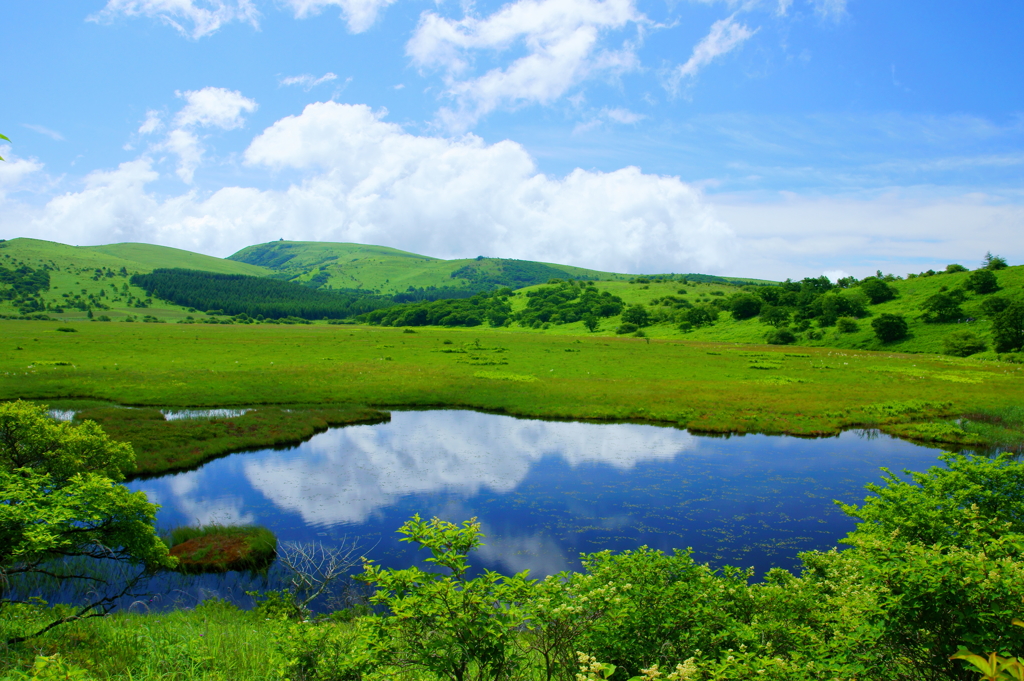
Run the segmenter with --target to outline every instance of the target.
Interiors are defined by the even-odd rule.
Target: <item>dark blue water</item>
[[[682,430],[630,424],[599,424],[526,420],[466,411],[393,411],[391,423],[331,429],[292,449],[242,453],[215,460],[194,471],[129,484],[160,505],[158,527],[203,523],[258,523],[271,528],[282,541],[358,542],[372,559],[396,568],[420,562],[424,554],[398,538],[394,531],[414,513],[458,522],[478,516],[487,538],[472,563],[506,573],[528,569],[536,577],[579,566],[580,552],[631,549],[643,544],[663,550],[692,547],[697,561],[755,568],[759,576],[772,566],[795,568],[799,551],[832,548],[855,525],[832,501],[858,502],[866,496],[865,484],[880,481],[880,468],[923,470],[937,463],[938,451],[883,436],[872,437],[852,431],[835,438],[815,439],[752,435],[724,438],[694,436]]]

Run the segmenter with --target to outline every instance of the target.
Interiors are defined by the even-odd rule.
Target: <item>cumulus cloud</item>
[[[624,73],[640,67],[634,44],[627,42],[617,49],[603,48],[600,41],[609,32],[648,22],[631,0],[516,0],[485,18],[470,16],[456,21],[425,11],[414,34],[407,44],[406,53],[420,69],[435,68],[445,70],[446,94],[456,101],[456,109],[443,108],[438,117],[452,130],[468,128],[481,117],[501,106],[529,103],[548,104],[563,96],[568,90],[591,77]],[[526,54],[504,68],[495,68],[478,77],[470,74],[474,54],[479,51],[502,52],[513,47],[525,47]]]
[[[691,56],[685,63],[675,68],[668,81],[667,86],[670,91],[677,91],[681,81],[686,78],[692,78],[704,67],[711,63],[714,59],[731,51],[753,36],[759,29],[750,30],[747,26],[735,22],[735,14],[713,24],[709,33],[695,47]]]
[[[8,194],[25,188],[25,179],[40,172],[44,166],[37,159],[26,159],[16,158],[11,155],[11,145],[0,145],[0,158],[6,159],[0,165],[0,200],[4,199]]]
[[[198,138],[193,132],[181,129],[171,130],[163,144],[155,146],[155,149],[171,152],[179,157],[178,167],[176,171],[181,180],[187,184],[192,184],[195,171],[200,164],[205,151]]]
[[[96,14],[89,16],[88,20],[98,22],[110,22],[119,17],[133,18],[138,17],[156,18],[173,28],[183,35],[192,39],[198,39],[212,34],[225,24],[237,21],[248,23],[255,28],[259,27],[259,14],[251,0],[235,0],[231,2],[224,0],[108,0],[106,6]]]
[[[244,114],[254,112],[259,107],[254,100],[244,97],[240,92],[214,87],[207,87],[196,91],[176,92],[177,96],[185,100],[186,104],[175,116],[172,123],[173,127],[162,142],[152,145],[151,151],[172,153],[178,157],[177,175],[184,183],[191,184],[196,170],[200,165],[205,152],[205,147],[195,130],[201,128],[219,128],[225,130],[232,130],[244,126]],[[163,126],[159,112],[149,111],[145,122],[140,127],[138,132],[143,135],[150,134]]]
[[[338,76],[332,72],[329,72],[318,78],[310,74],[304,74],[296,76],[291,76],[280,79],[278,84],[285,86],[300,85],[307,92],[313,88],[326,82],[336,80]]]
[[[174,122],[177,127],[201,126],[206,127],[217,127],[227,130],[239,128],[244,124],[243,113],[250,113],[256,110],[258,106],[254,100],[246,98],[239,92],[216,87],[208,87],[195,91],[177,92],[176,95],[186,100],[186,104],[175,117]]]
[[[282,119],[256,137],[243,156],[254,173],[261,169],[294,179],[291,185],[281,191],[229,186],[206,196],[195,192],[160,199],[145,188],[159,176],[148,156],[87,177],[85,189],[57,197],[20,225],[21,233],[73,243],[152,242],[223,256],[245,246],[279,238],[357,242],[387,245],[440,257],[464,257],[482,253],[573,264],[614,271],[718,271],[735,248],[733,233],[715,217],[699,191],[674,177],[645,174],[633,166],[610,172],[576,170],[561,178],[539,174],[531,157],[521,145],[508,141],[487,145],[475,136],[452,139],[411,135],[365,106],[328,102],[309,105],[302,114]],[[179,173],[186,175],[189,167],[183,160]],[[178,139],[186,152],[188,139]]]
[[[347,22],[348,30],[352,33],[360,33],[369,29],[376,21],[380,13],[396,0],[285,0],[285,4],[292,8],[296,17],[301,19],[319,14],[325,7],[334,6],[340,8],[342,18]]]

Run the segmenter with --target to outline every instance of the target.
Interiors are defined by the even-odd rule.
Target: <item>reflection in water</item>
[[[222,408],[220,409],[196,409],[174,410],[167,409],[161,410],[165,420],[170,421],[192,419],[196,420],[203,419],[220,419],[235,418],[248,413],[252,409],[230,409]]]
[[[457,521],[478,516],[488,537],[475,562],[507,572],[529,569],[535,577],[578,566],[578,553],[607,549],[623,550],[645,544],[664,550],[693,546],[697,560],[756,567],[760,573],[772,566],[792,567],[797,550],[830,548],[854,525],[835,508],[831,500],[856,501],[864,498],[863,484],[879,480],[879,467],[923,469],[935,463],[937,452],[885,437],[865,442],[854,433],[823,440],[754,436],[725,439],[696,437],[680,430],[637,425],[531,421],[465,411],[393,412],[391,423],[333,429],[291,449],[239,454],[214,461],[195,471],[130,484],[161,505],[159,524],[258,522],[272,528],[282,540],[359,540],[375,547],[370,556],[388,565],[404,566],[419,559],[408,544],[398,542],[393,530],[414,513]]]

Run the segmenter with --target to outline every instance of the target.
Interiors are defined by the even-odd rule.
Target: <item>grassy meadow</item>
[[[281,430],[290,419],[314,430],[323,422],[380,419],[379,413],[350,406],[471,408],[527,417],[655,422],[707,433],[782,433],[806,436],[829,435],[850,427],[877,427],[922,441],[980,445],[986,438],[949,419],[972,414],[991,426],[1024,397],[1024,368],[1017,364],[940,356],[658,338],[575,336],[511,329],[404,329],[342,325],[204,325],[0,321],[0,399],[32,399],[63,408],[85,409],[116,437],[134,441],[144,467],[151,442],[177,439],[176,451],[196,454],[192,460],[154,465],[145,472],[192,465],[209,455],[236,448],[229,439],[244,431],[249,439],[238,448],[281,443]],[[254,412],[210,426],[163,422],[154,410],[102,410],[102,404],[147,407],[263,407]],[[207,429],[198,445],[185,429]],[[306,405],[296,413],[279,410],[290,405]]]

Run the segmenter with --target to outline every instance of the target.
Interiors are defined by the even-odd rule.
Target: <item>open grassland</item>
[[[951,422],[934,420],[972,414],[997,416],[1024,400],[1024,368],[1016,364],[932,356],[626,337],[571,337],[505,329],[420,329],[412,334],[401,329],[348,326],[189,325],[80,323],[63,333],[54,322],[0,321],[0,399],[26,398],[65,406],[75,400],[95,400],[119,405],[201,407],[241,405],[317,405],[322,409],[347,405],[474,408],[527,417],[630,420],[663,423],[710,433],[749,432],[827,435],[849,427],[878,427],[926,441],[981,445],[984,438]],[[147,427],[171,428],[159,419],[134,423],[97,412],[97,419],[115,436],[131,440]],[[246,416],[217,427],[242,431]],[[190,439],[184,435],[180,447],[190,451]],[[348,412],[372,419],[374,413]],[[254,441],[266,430],[254,428]]]
[[[864,350],[892,351],[906,353],[942,353],[944,338],[954,331],[969,329],[983,337],[990,335],[990,325],[981,309],[982,303],[992,295],[970,294],[961,306],[967,317],[976,321],[961,323],[928,323],[922,319],[922,305],[930,297],[946,289],[951,290],[962,287],[969,277],[969,271],[888,282],[899,292],[895,299],[868,307],[872,316],[888,313],[904,315],[911,330],[907,338],[886,345],[877,339],[870,325],[871,317],[858,320],[858,331],[842,333],[835,326],[820,328],[813,324],[812,330],[821,334],[821,339],[813,339],[805,332],[797,334],[801,346]],[[642,304],[655,313],[661,306],[655,302],[671,296],[695,305],[723,301],[742,290],[740,286],[717,283],[692,283],[685,285],[677,281],[661,281],[653,279],[646,283],[631,283],[627,281],[597,281],[597,288],[622,298],[627,305]],[[764,343],[765,335],[774,328],[755,318],[737,321],[727,311],[723,311],[714,325],[682,332],[675,323],[655,323],[643,330],[651,338],[738,343]],[[993,272],[1001,289],[993,295],[1014,299],[1024,298],[1024,265]],[[557,335],[589,335],[581,320],[572,324],[554,325],[543,332]],[[522,288],[511,300],[513,313],[524,309],[528,300],[526,293],[541,287]],[[612,335],[621,322],[621,316],[601,320],[597,334]],[[994,359],[996,354],[990,350],[976,357]]]

